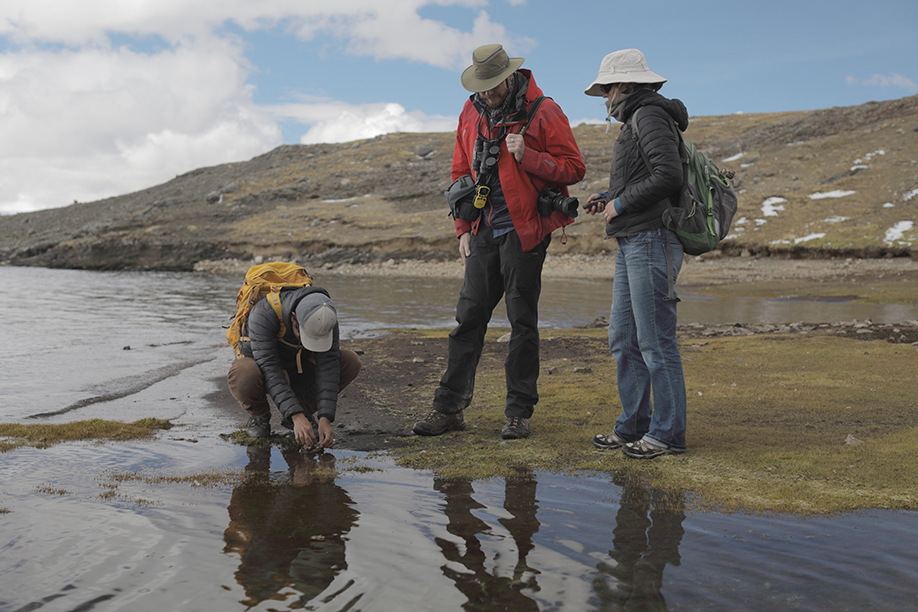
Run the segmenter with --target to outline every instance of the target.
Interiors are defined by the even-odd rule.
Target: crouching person
[[[356,352],[339,348],[339,328],[335,306],[325,289],[310,287],[280,290],[281,314],[280,318],[266,297],[261,297],[248,315],[239,348],[242,356],[233,363],[227,376],[230,392],[249,414],[248,431],[255,438],[266,438],[271,433],[269,395],[281,414],[283,426],[293,430],[296,441],[308,448],[330,449],[336,443],[332,424],[335,418],[338,394],[358,376],[361,364]]]

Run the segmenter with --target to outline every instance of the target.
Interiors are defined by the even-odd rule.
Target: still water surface
[[[156,273],[105,273],[0,267],[1,295],[0,416],[4,422],[60,422],[99,417],[128,421],[152,415],[179,424],[154,443],[60,445],[47,449],[23,449],[0,455],[0,531],[0,612],[86,610],[782,610],[918,610],[918,514],[880,511],[823,520],[662,511],[652,490],[620,486],[606,477],[568,477],[538,472],[510,481],[442,482],[428,473],[397,468],[385,455],[335,450],[320,460],[335,463],[339,476],[328,482],[311,478],[317,460],[297,454],[247,451],[218,437],[240,425],[238,411],[226,403],[224,375],[232,358],[221,329],[232,311],[238,278]],[[338,301],[346,335],[359,336],[387,327],[450,327],[459,282],[453,279],[377,279],[331,277],[320,279]],[[610,286],[583,281],[546,282],[542,316],[543,327],[582,325],[607,312]],[[801,312],[845,305],[793,304],[782,318],[782,304],[762,303],[733,311],[683,294],[679,318],[710,322],[790,322],[808,319]],[[184,475],[223,470],[245,471],[250,477],[234,485],[200,486],[192,482],[156,484],[114,479],[112,474]],[[915,313],[881,310],[818,315],[813,321],[872,317],[876,322],[918,318]]]

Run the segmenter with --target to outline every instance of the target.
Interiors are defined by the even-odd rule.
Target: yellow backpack
[[[227,331],[227,342],[234,350],[237,360],[243,357],[239,347],[240,341],[249,340],[243,334],[248,314],[260,297],[266,295],[271,303],[281,323],[278,339],[282,338],[286,333],[279,296],[280,289],[291,287],[298,288],[312,285],[312,279],[304,268],[292,263],[271,262],[251,267],[246,273],[244,282],[237,295],[235,316]]]

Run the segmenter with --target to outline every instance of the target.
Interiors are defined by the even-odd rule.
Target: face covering
[[[625,90],[616,90],[615,94],[606,100],[605,104],[608,112],[606,120],[609,124],[608,128],[611,124],[610,118],[614,118],[621,123],[624,107],[627,101],[636,91],[636,86]]]

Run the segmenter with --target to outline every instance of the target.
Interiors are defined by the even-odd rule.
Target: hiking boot
[[[673,447],[675,446],[663,447],[659,446],[644,439],[634,442],[628,443],[621,447],[624,454],[630,458],[643,459],[651,459],[659,456],[666,455],[681,454],[686,452],[685,447]]]
[[[265,414],[265,415],[249,417],[246,427],[248,435],[253,438],[265,438],[269,437],[271,433],[270,418],[270,414]]]
[[[432,409],[423,420],[416,423],[413,427],[413,433],[426,436],[437,436],[449,431],[466,429],[463,415],[461,411],[455,414],[445,414],[433,409]]]
[[[504,426],[501,432],[501,437],[504,439],[518,439],[527,438],[529,435],[529,419],[521,417],[508,417]]]
[[[615,431],[608,434],[597,434],[592,440],[593,445],[597,448],[603,450],[608,450],[617,449],[622,447],[628,442],[619,436]]]

